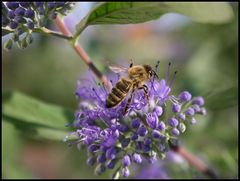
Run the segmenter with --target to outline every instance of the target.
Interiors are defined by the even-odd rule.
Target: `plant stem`
[[[41,28],[44,32],[44,33],[52,35],[58,37],[69,40],[73,39],[72,38],[72,36],[67,36],[58,32],[53,31],[48,29],[44,27],[42,28]]]
[[[73,39],[69,40],[69,41],[71,45],[74,49],[76,52],[81,58],[88,66],[90,68],[100,81],[102,81],[108,90],[112,89],[110,88],[112,87],[110,82],[108,81],[107,77],[102,74],[93,63],[89,56],[88,55],[84,50],[79,44],[75,44],[75,42],[71,41]],[[56,21],[55,21],[57,26],[64,35],[67,36],[72,37],[72,35],[71,33],[65,25],[63,21],[57,15]]]
[[[214,179],[218,178],[218,177],[213,169],[209,168],[205,163],[194,155],[192,154],[187,150],[183,147],[182,146],[170,144],[170,148],[175,152],[180,155],[189,162],[189,164],[196,168],[198,171],[207,176]]]
[[[72,40],[73,37],[71,36],[65,36],[65,35],[55,31],[50,30],[44,27],[43,27],[41,28],[40,28],[32,30],[34,33],[40,33],[46,35],[51,35],[65,39],[70,40]],[[13,33],[16,31],[12,29],[7,27],[2,27],[2,31],[10,31],[8,32]]]

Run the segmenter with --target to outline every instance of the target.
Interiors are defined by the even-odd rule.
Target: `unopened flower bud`
[[[134,153],[132,159],[133,157],[133,161],[136,163],[140,164],[142,161],[141,155],[136,153]]]
[[[158,127],[158,128],[160,131],[164,131],[166,127],[165,123],[162,121],[161,121]]]
[[[173,128],[171,131],[172,135],[179,136],[180,134],[179,130],[177,128]]]
[[[172,107],[172,112],[176,113],[180,112],[181,108],[182,107],[178,104],[173,104]]]
[[[197,98],[196,96],[193,100],[193,104],[198,104],[196,105],[203,106],[204,105],[204,101],[203,97],[199,96]]]
[[[139,127],[137,131],[140,136],[145,136],[148,132],[146,128],[145,129],[145,125],[144,127],[143,125]]]
[[[191,100],[192,96],[188,91],[183,91],[185,92],[180,93],[179,97],[178,97],[180,101],[180,102],[184,102],[189,101]]]
[[[153,110],[153,112],[155,112],[157,116],[161,116],[163,112],[163,111],[162,107],[158,106],[156,106]]]
[[[187,109],[185,113],[187,114],[185,115],[193,116],[195,113],[194,109],[190,107],[190,108]]]
[[[138,119],[134,119],[133,121],[132,119],[131,126],[133,128],[138,128],[140,125],[140,120]]]
[[[109,159],[114,159],[116,156],[116,149],[113,147],[109,148],[106,152],[106,157]]]
[[[176,127],[178,124],[179,123],[177,119],[175,118],[170,118],[168,121],[169,125],[172,127]]]
[[[121,174],[123,177],[128,177],[130,175],[130,171],[129,171],[128,167],[124,167],[123,169],[122,167]]]
[[[124,168],[125,167],[130,166],[131,162],[130,156],[129,155],[125,155],[122,160],[122,164]]]

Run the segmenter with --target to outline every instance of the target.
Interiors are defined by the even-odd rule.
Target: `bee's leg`
[[[132,93],[128,100],[126,105],[123,111],[123,115],[125,115],[128,109],[132,99]]]
[[[144,83],[144,85],[138,88],[139,89],[143,89],[144,91],[145,96],[149,102],[148,89],[148,88]]]
[[[146,96],[148,101],[149,101],[148,92],[148,88],[144,83],[143,88],[145,95]]]
[[[135,90],[133,86],[133,88],[131,92],[130,97],[129,97],[126,105],[123,111],[123,115],[125,115],[128,109],[131,102],[134,90]]]

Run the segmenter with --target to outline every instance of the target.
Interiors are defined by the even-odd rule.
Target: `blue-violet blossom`
[[[17,45],[21,48],[26,48],[33,40],[31,33],[34,32],[42,31],[42,28],[46,26],[49,21],[56,19],[57,15],[60,14],[66,16],[68,12],[72,9],[75,3],[69,2],[25,2],[18,1],[14,2],[8,2],[2,3],[2,29],[8,32],[12,32],[12,36],[5,44],[5,48],[8,50],[12,48],[13,42],[17,42]]]
[[[108,169],[114,169],[116,164],[120,165],[115,170],[113,177],[127,177],[130,173],[129,167],[132,162],[140,164],[143,158],[147,159],[151,164],[158,159],[164,158],[165,153],[169,150],[169,143],[177,140],[180,134],[186,131],[186,123],[189,122],[195,124],[197,120],[193,117],[198,114],[205,115],[207,110],[203,107],[204,101],[202,97],[198,97],[194,98],[188,91],[184,91],[177,96],[171,95],[170,93],[175,75],[168,85],[168,80],[170,69],[170,63],[168,67],[166,78],[160,80],[154,76],[151,80],[147,82],[149,101],[145,96],[143,90],[137,90],[133,93],[133,97],[126,115],[121,114],[127,102],[127,98],[114,108],[106,108],[105,102],[109,93],[103,85],[97,84],[88,80],[82,80],[78,82],[76,94],[80,101],[79,108],[76,112],[76,119],[72,126],[76,128],[75,132],[69,134],[65,139],[70,145],[75,144],[88,147],[88,153],[89,157],[87,163],[91,166],[96,165],[95,173],[100,174]],[[113,86],[117,83],[118,78],[112,81]],[[75,137],[75,141],[72,141],[71,137]],[[157,73],[158,67],[158,63],[155,70]],[[165,112],[169,110],[167,115]]]

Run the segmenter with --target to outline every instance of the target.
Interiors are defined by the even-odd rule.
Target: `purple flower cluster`
[[[200,114],[205,115],[207,111],[203,108],[204,100],[202,97],[193,97],[189,92],[185,91],[176,96],[170,95],[171,88],[174,77],[167,85],[170,68],[169,63],[166,79],[159,80],[155,77],[148,82],[147,81],[149,101],[145,96],[143,90],[138,90],[133,93],[133,98],[130,104],[127,114],[122,114],[126,104],[127,98],[117,106],[112,108],[106,108],[105,102],[109,92],[102,86],[90,81],[79,81],[76,92],[76,96],[80,99],[79,109],[76,113],[76,119],[73,125],[77,132],[71,133],[76,135],[76,144],[88,147],[89,158],[86,163],[91,166],[96,165],[96,174],[100,174],[108,169],[114,169],[116,164],[121,163],[117,168],[113,177],[127,177],[131,174],[128,167],[134,162],[140,164],[143,158],[147,159],[150,163],[154,163],[159,158],[163,158],[169,147],[169,142],[173,140],[178,140],[178,136],[186,130],[186,123],[189,122],[193,124],[196,123],[195,115]],[[112,82],[115,84],[117,80]],[[69,141],[66,137],[65,141]],[[156,73],[158,68],[157,64]]]
[[[5,44],[5,48],[11,49],[13,42],[17,42],[20,48],[26,48],[33,40],[31,33],[34,29],[40,28],[46,26],[48,20],[52,20],[56,18],[57,14],[66,15],[68,11],[72,9],[74,3],[66,2],[24,2],[18,1],[20,2],[10,2],[2,3],[2,27],[14,33],[13,34],[12,38]],[[19,36],[26,32],[26,35],[21,41]]]

